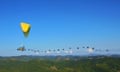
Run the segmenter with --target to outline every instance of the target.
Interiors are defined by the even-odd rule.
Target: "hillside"
[[[1,57],[0,60],[0,72],[120,72],[120,58],[118,57],[88,57],[90,58],[86,57],[73,57],[75,56],[71,57],[72,56],[64,57],[51,57],[53,58],[47,57],[37,57],[31,56],[33,57],[27,56],[29,57],[25,56],[22,56],[18,57]]]

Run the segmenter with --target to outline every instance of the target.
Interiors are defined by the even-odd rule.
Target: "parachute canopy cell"
[[[30,24],[23,22],[21,22],[20,27],[21,25],[22,32],[23,32],[25,37],[28,37],[31,27]]]

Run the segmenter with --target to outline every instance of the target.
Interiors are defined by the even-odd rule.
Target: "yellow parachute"
[[[21,22],[20,27],[21,25],[22,32],[23,32],[25,37],[28,37],[31,27],[30,24],[23,22]]]

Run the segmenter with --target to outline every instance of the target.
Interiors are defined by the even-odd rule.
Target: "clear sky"
[[[120,50],[120,0],[0,0],[0,56],[18,55],[19,54],[16,50],[16,48],[20,47],[21,44],[24,44],[27,48],[43,50],[50,49],[66,48],[70,47],[75,48],[78,46],[82,47],[83,46],[87,46],[94,47],[97,49],[105,49],[116,50]],[[24,38],[24,36],[22,32],[21,33],[20,24],[22,22],[26,22],[30,23],[32,27],[28,38]]]

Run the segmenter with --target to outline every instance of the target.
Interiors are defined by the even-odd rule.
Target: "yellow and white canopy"
[[[22,32],[23,32],[25,37],[28,37],[29,33],[29,32],[31,28],[30,24],[23,22],[22,21],[20,25]]]

